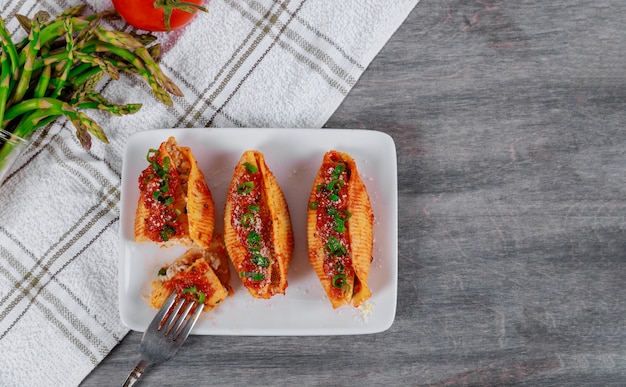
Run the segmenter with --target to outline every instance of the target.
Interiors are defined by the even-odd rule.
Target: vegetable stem
[[[172,14],[175,9],[190,13],[194,13],[199,10],[199,11],[208,12],[206,8],[196,4],[188,2],[176,0],[158,0],[154,1],[154,8],[162,8],[164,13],[164,24],[168,33],[171,29],[170,21]]]
[[[13,95],[9,103],[11,105],[22,100],[28,90],[35,61],[41,46],[39,38],[40,34],[40,25],[38,20],[34,19],[31,23],[31,28],[28,40],[30,41],[22,51],[24,55],[24,62],[22,66],[22,73]]]
[[[172,105],[171,95],[181,96],[182,92],[163,72],[157,62],[161,49],[153,35],[137,35],[110,29],[101,24],[102,20],[120,19],[116,12],[107,11],[84,16],[85,4],[69,8],[53,17],[44,11],[37,12],[33,18],[22,15],[14,15],[28,35],[15,44],[4,20],[0,17],[0,128],[16,136],[27,138],[35,131],[63,115],[75,126],[76,135],[84,148],[89,150],[92,136],[105,143],[109,141],[101,126],[80,110],[95,109],[114,115],[133,114],[141,108],[141,104],[119,104],[110,102],[95,89],[103,76],[107,75],[113,80],[118,80],[120,71],[140,76],[149,86],[157,99],[168,106]],[[0,169],[5,163],[15,146],[8,141],[0,148]],[[180,2],[180,6],[187,7],[186,3]]]
[[[3,50],[0,55],[1,66],[0,79],[0,129],[4,128],[3,127],[2,123],[6,107],[6,103],[9,91],[11,76],[9,60],[7,56],[5,51]]]
[[[18,65],[18,56],[16,48],[12,41],[9,33],[6,27],[4,20],[0,16],[0,42],[2,46],[3,51],[7,52],[7,54],[10,60],[11,67],[11,71],[13,74],[13,79],[17,80],[19,76]]]

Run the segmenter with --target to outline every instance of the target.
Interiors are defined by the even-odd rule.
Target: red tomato
[[[124,20],[131,25],[139,29],[151,31],[170,31],[181,27],[187,24],[196,16],[197,12],[202,11],[207,12],[206,8],[202,7],[204,0],[112,0],[117,11]],[[169,13],[169,20],[165,17]]]

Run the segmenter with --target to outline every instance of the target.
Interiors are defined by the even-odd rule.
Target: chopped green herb
[[[241,218],[241,223],[242,227],[247,228],[249,228],[253,226],[255,221],[254,216],[254,214],[250,212],[246,212],[248,213],[244,213]]]
[[[149,149],[148,153],[147,154],[146,158],[148,162],[152,163],[152,159],[153,157],[156,158],[158,154],[158,150],[156,149]]]
[[[173,227],[169,225],[164,225],[160,232],[161,239],[162,237],[163,241],[165,241],[167,242],[172,235],[173,237],[176,233],[176,229]]]
[[[182,294],[191,293],[195,295],[195,301],[199,303],[203,303],[205,302],[205,298],[206,296],[204,292],[198,291],[195,285],[192,286],[184,289],[183,288]]]
[[[248,172],[253,174],[257,172],[258,168],[254,165],[250,163],[246,162],[243,163],[243,164],[245,167],[247,172]]]
[[[179,219],[181,212],[181,211],[177,209],[171,208],[166,211],[163,215],[163,219],[168,223],[175,222]]]
[[[343,164],[337,164],[332,174],[333,179],[337,179],[341,174],[344,170],[344,168],[345,168]]]
[[[262,246],[262,242],[261,237],[256,231],[252,230],[248,235],[247,237],[248,249],[251,251],[256,251],[260,250]]]
[[[336,193],[338,193],[345,183],[343,180],[339,179],[335,178],[337,179],[333,179],[329,184],[328,182],[327,189],[330,191]]]
[[[168,157],[164,157],[163,162],[163,171],[167,173],[169,172],[171,164],[171,159]]]
[[[331,282],[333,287],[340,289],[347,285],[346,279],[346,275],[342,273],[343,274],[338,274],[334,275]]]
[[[269,267],[269,259],[258,253],[253,253],[251,257],[251,261],[255,264],[261,267]]]
[[[248,278],[257,281],[263,280],[265,277],[263,273],[255,272],[245,272],[243,271],[239,273],[239,274],[241,278]]]
[[[342,256],[346,254],[347,254],[347,250],[334,236],[330,236],[328,242],[324,245],[325,251],[328,255],[335,256]]]
[[[167,271],[166,268],[162,268],[158,271],[158,275],[161,276],[162,276],[166,275]]]
[[[313,201],[309,203],[309,209],[312,210],[316,210],[318,207],[319,203],[317,201]]]
[[[237,193],[241,195],[244,195],[250,193],[254,188],[254,182],[250,181],[249,181],[239,185],[237,188]]]
[[[345,225],[345,221],[342,219],[338,217],[336,217],[335,220],[335,225],[334,230],[338,232],[343,232],[346,230]]]

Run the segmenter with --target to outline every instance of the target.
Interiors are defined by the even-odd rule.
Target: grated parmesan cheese
[[[357,308],[359,312],[359,315],[362,321],[366,323],[369,321],[369,318],[372,313],[375,305],[368,301],[366,301],[363,303]]]

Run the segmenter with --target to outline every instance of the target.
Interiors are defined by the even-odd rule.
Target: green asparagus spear
[[[4,128],[1,123],[3,121],[9,89],[11,78],[10,66],[8,58],[4,49],[0,54],[1,69],[0,76],[0,129]]]
[[[134,51],[136,55],[144,61],[146,67],[159,83],[161,85],[170,93],[177,96],[182,96],[183,94],[181,90],[177,87],[173,81],[162,72],[160,68],[153,59],[148,50],[144,47],[140,47]]]
[[[11,105],[22,100],[25,95],[30,83],[33,67],[40,48],[41,47],[39,38],[40,32],[40,23],[36,18],[31,21],[31,30],[28,38],[29,42],[22,51],[25,58],[22,68],[22,72],[18,83],[9,103]]]
[[[100,27],[100,28],[95,29],[94,33],[100,41],[113,45],[117,47],[131,51],[144,47],[142,43],[133,36],[129,34],[122,31],[118,31],[108,30],[104,28]]]
[[[2,46],[3,51],[7,52],[7,54],[10,60],[11,67],[11,71],[13,74],[13,80],[17,80],[19,78],[19,74],[18,65],[19,61],[17,51],[11,39],[11,37],[6,27],[4,20],[0,16],[0,42]]]
[[[102,42],[90,47],[96,52],[107,52],[119,56],[130,64],[137,70],[139,75],[146,80],[152,89],[155,97],[168,106],[172,106],[173,102],[167,91],[158,81],[151,72],[147,70],[142,60],[133,53],[125,49],[120,48],[107,43]],[[87,50],[87,46],[83,49]]]
[[[76,103],[77,108],[84,109],[96,109],[109,112],[110,114],[117,115],[122,115],[135,113],[141,108],[141,104],[133,104],[121,105],[113,104],[104,98],[101,94],[94,91],[83,93],[82,98],[78,101]]]
[[[119,18],[116,12],[104,12],[83,16],[85,5],[70,8],[52,18],[45,12],[38,12],[33,19],[20,15],[15,16],[28,35],[21,42],[14,44],[3,19],[0,17],[0,127],[11,132],[16,136],[27,138],[36,130],[64,115],[76,127],[76,135],[84,148],[89,149],[92,136],[106,143],[108,139],[102,128],[81,110],[96,109],[115,115],[132,114],[141,108],[141,104],[113,104],[96,90],[96,86],[105,74],[114,80],[118,79],[120,71],[138,75],[148,83],[157,99],[167,105],[172,106],[171,95],[182,95],[181,91],[163,72],[157,63],[162,47],[158,44],[148,47],[156,38],[151,35],[136,35],[108,29],[101,25],[101,20]],[[14,145],[7,143],[0,147],[0,167],[4,164]]]
[[[66,32],[65,39],[66,37],[66,52],[68,53],[68,57],[66,62],[61,71],[61,75],[59,76],[59,80],[54,91],[51,96],[53,98],[57,98],[61,93],[64,87],[71,68],[74,63],[74,50],[73,29],[73,25],[71,17],[67,17],[64,21],[65,28]]]

